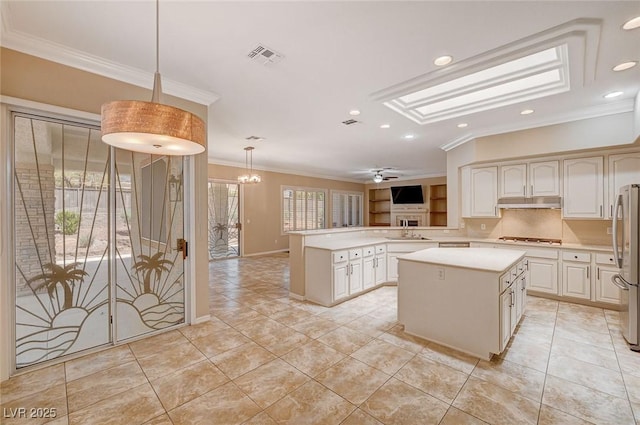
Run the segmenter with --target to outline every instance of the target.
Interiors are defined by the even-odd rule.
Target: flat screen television
[[[391,187],[392,200],[394,204],[420,204],[424,203],[423,193],[421,185],[412,185],[410,186],[403,186]]]

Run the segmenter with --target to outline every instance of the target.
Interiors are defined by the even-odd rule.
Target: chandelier
[[[156,70],[154,76],[153,92],[151,102],[128,100],[121,100],[109,102],[102,105],[101,112],[101,120],[102,140],[109,145],[126,150],[161,155],[193,155],[205,151],[205,126],[203,121],[197,116],[187,111],[160,103],[161,91],[161,77],[159,71],[159,0],[156,0]]]
[[[238,176],[238,182],[242,184],[250,184],[257,183],[261,182],[261,177],[253,172],[252,163],[252,151],[256,148],[249,146],[244,148],[245,152],[245,174]]]

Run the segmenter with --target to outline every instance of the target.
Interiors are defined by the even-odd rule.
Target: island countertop
[[[526,251],[522,251],[509,249],[487,248],[430,248],[399,256],[397,260],[403,260],[424,263],[437,264],[447,266],[479,270],[499,272],[505,271],[521,258],[526,255]]]

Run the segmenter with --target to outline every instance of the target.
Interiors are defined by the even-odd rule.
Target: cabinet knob
[[[579,257],[577,255],[573,257],[576,259]]]

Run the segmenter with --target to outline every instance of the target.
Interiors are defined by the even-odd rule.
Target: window
[[[352,192],[332,191],[332,227],[357,227],[363,225],[363,216],[362,212],[363,198],[363,193],[357,192]]]
[[[158,159],[147,165],[142,166],[141,175],[142,182],[140,186],[146,189],[141,192],[141,209],[140,213],[142,238],[149,240],[166,243],[166,210],[165,205],[166,199],[167,164],[165,159]]]
[[[283,187],[282,192],[282,214],[283,232],[302,230],[309,230],[326,228],[325,219],[325,206],[326,190],[299,188]]]

